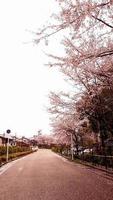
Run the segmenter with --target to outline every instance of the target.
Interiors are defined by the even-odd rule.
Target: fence
[[[80,160],[88,162],[94,165],[105,167],[106,169],[109,168],[113,170],[113,156],[101,155],[96,155],[93,153],[82,153],[78,155],[77,156],[76,152],[74,152],[74,159],[80,159]],[[53,147],[52,150],[57,153],[59,153],[64,156],[69,157],[71,157],[71,150],[64,148],[66,149],[64,149],[57,147]]]
[[[80,156],[76,156],[75,154],[75,158],[78,158],[84,161],[92,163],[94,165],[102,166],[106,168],[107,170],[107,168],[111,168],[113,171],[113,156],[99,155],[87,154],[83,154]]]

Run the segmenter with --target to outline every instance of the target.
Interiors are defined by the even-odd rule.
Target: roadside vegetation
[[[37,150],[32,150],[31,147],[23,147],[13,146],[9,146],[9,151],[8,160],[13,160],[20,157],[24,156],[33,152]],[[0,165],[3,165],[1,164],[6,163],[6,153],[7,149],[6,151],[6,146],[0,146]]]
[[[73,157],[74,161],[79,162],[77,163],[81,163],[84,164],[82,163],[88,164],[88,163],[95,166],[105,167],[106,169],[108,168],[113,169],[113,156],[104,155],[100,155],[96,154],[92,151],[89,152],[85,151],[86,149],[84,151],[80,151],[80,152],[77,156],[76,150],[74,151],[74,155]],[[70,160],[72,160],[72,154],[70,146],[65,145],[59,144],[61,145],[57,145],[53,147],[52,146],[52,151],[56,153],[69,159]]]

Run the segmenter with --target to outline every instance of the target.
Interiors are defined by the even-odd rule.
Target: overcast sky
[[[54,0],[4,0],[0,2],[0,132],[1,134],[7,130],[7,129],[11,129],[12,133],[16,133],[18,135],[25,135],[27,138],[37,133],[37,129],[42,129],[44,133],[49,133],[49,118],[45,108],[48,102],[47,96],[50,90],[66,90],[67,86],[64,82],[61,75],[55,71],[47,68],[43,65],[49,61],[42,51],[46,51],[51,52],[56,49],[59,53],[61,49],[53,42],[48,48],[43,49],[43,44],[38,46],[29,43],[35,36],[28,31],[27,30],[35,31],[49,19],[49,17],[57,8]]]

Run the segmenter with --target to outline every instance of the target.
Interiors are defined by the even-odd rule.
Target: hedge
[[[8,157],[9,160],[13,160],[20,157],[27,155],[36,151],[35,149],[35,151],[31,150],[24,152],[20,152],[9,154]],[[6,155],[2,155],[1,157],[0,155],[0,165],[3,165],[1,164],[6,163]]]
[[[21,152],[25,152],[31,150],[31,148],[29,147],[25,147],[13,146],[9,146],[9,154]],[[0,146],[0,156],[5,155],[7,150],[7,147],[5,146]]]

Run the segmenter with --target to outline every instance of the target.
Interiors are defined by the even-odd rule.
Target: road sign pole
[[[7,147],[6,154],[6,162],[8,162],[9,156],[9,135],[8,134],[12,133],[10,132],[12,131],[8,129],[6,132],[7,133],[7,145],[6,149]]]
[[[6,162],[8,162],[9,149],[9,138],[7,138],[7,151],[6,158]]]

